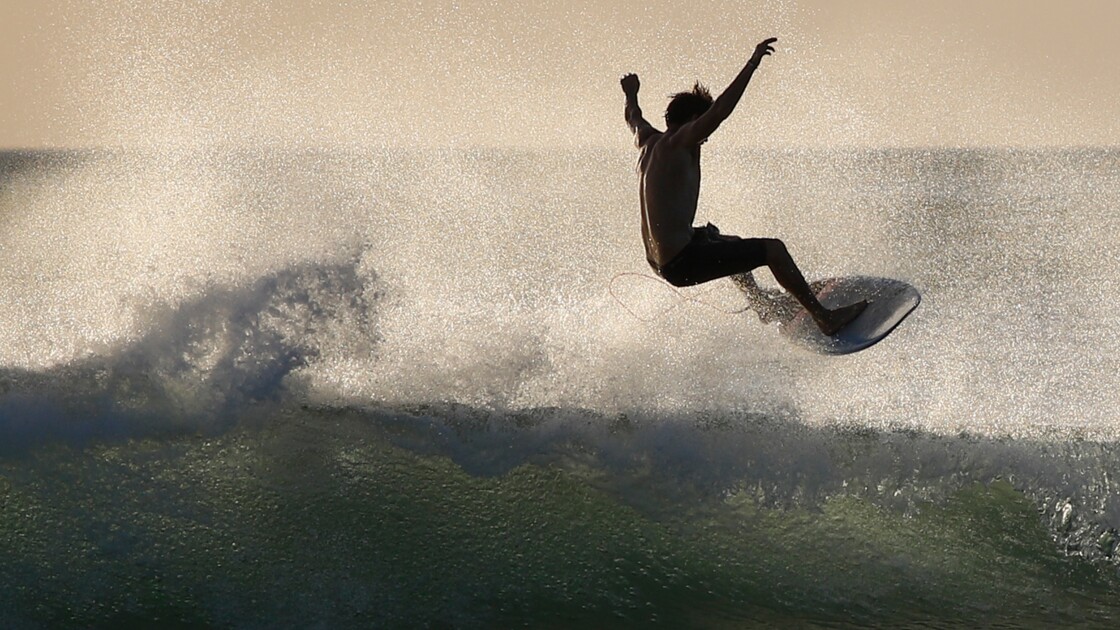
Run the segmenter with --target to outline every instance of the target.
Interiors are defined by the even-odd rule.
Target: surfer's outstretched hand
[[[768,56],[774,52],[773,44],[777,41],[777,38],[773,37],[765,40],[757,45],[753,54],[750,60],[756,67],[761,61],[764,56]]]

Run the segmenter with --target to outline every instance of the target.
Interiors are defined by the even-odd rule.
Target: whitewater
[[[652,276],[641,249],[634,153],[618,150],[218,148],[184,150],[11,152],[0,155],[0,617],[6,627],[127,625],[157,618],[186,626],[589,627],[979,626],[1115,626],[1120,506],[1116,489],[1120,323],[1113,313],[1120,235],[1112,215],[1120,202],[1120,151],[1104,148],[1039,149],[707,150],[699,218],[733,234],[781,237],[809,279],[860,274],[905,280],[922,292],[923,303],[885,342],[855,355],[827,358],[796,347],[749,312],[730,281],[676,290]]]

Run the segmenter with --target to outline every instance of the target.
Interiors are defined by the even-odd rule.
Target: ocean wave
[[[318,356],[319,350],[312,340],[344,321],[351,342],[357,333],[367,334],[366,343],[373,344],[376,338],[373,304],[377,301],[376,276],[360,271],[357,259],[346,263],[324,265],[309,263],[278,270],[244,286],[209,286],[194,298],[176,304],[150,305],[141,315],[144,334],[92,356],[42,370],[0,368],[0,453],[12,453],[43,442],[81,443],[98,439],[144,437],[170,432],[219,430],[237,421],[239,412],[252,403],[277,399],[293,385],[288,377]]]
[[[90,454],[110,447],[144,460],[143,442],[185,446],[192,456],[154,469],[171,487],[213,452],[190,439],[198,433],[282,469],[312,450],[323,459],[305,491],[311,497],[350,492],[342,472],[359,469],[383,492],[405,477],[419,479],[377,530],[391,539],[396,520],[431,513],[447,482],[465,487],[460,507],[484,520],[493,484],[531,472],[525,502],[569,490],[572,478],[623,506],[610,517],[640,515],[707,540],[704,526],[733,532],[760,513],[791,521],[807,513],[812,526],[781,531],[786,545],[762,559],[776,566],[799,559],[798,536],[828,534],[835,506],[851,498],[868,511],[840,521],[873,548],[884,525],[950,546],[943,565],[1036,527],[1063,553],[1116,567],[1120,512],[1116,489],[1114,323],[1097,317],[1115,260],[1105,249],[1067,248],[1087,225],[1108,236],[1119,163],[1113,153],[1096,166],[1005,154],[902,151],[883,156],[726,155],[712,164],[736,184],[708,189],[712,220],[787,235],[807,269],[826,275],[860,272],[910,279],[926,292],[922,308],[886,345],[836,362],[801,353],[755,321],[726,314],[738,296],[731,287],[702,287],[705,306],[688,303],[653,282],[619,283],[623,306],[608,295],[612,276],[644,267],[634,236],[629,156],[438,155],[186,157],[146,171],[146,158],[92,159],[77,174],[52,164],[42,183],[27,179],[47,167],[28,161],[10,169],[4,209],[14,221],[5,258],[10,290],[4,316],[14,342],[0,376],[0,464],[45,457],[43,478],[82,458],[105,487],[106,522],[128,521],[111,506],[145,498],[144,487],[116,495],[117,472]],[[322,524],[305,513],[268,513],[268,505],[300,504],[302,495],[231,492],[224,476],[242,464],[231,454],[190,500],[205,506],[214,487],[247,540],[275,518],[298,533]],[[366,543],[360,528],[338,527],[313,543],[334,558]],[[363,488],[339,515],[340,524],[380,516]],[[33,491],[37,480],[13,465],[3,474]],[[156,266],[137,289],[124,280],[142,263]],[[312,262],[353,245],[363,251],[342,262]],[[892,558],[882,558],[875,585],[893,582]],[[921,539],[897,543],[909,559],[922,558]],[[401,547],[420,555],[431,539],[405,537]],[[60,483],[43,487],[44,506],[68,490]],[[258,500],[266,515],[241,513],[243,496]],[[404,473],[382,470],[383,442]],[[267,470],[256,470],[239,484],[272,483]],[[518,552],[498,542],[488,558],[496,562]],[[755,550],[740,544],[729,555],[746,565]],[[116,340],[76,359],[64,359],[106,337]],[[287,553],[287,540],[269,540],[264,555]],[[518,506],[513,522],[532,522],[533,505]],[[43,255],[47,237],[73,246]],[[417,562],[416,583],[430,578],[430,564]],[[91,258],[112,267],[87,278]],[[905,527],[934,513],[931,529]],[[207,584],[210,567],[197,566],[197,584]],[[723,575],[706,563],[691,576]],[[847,584],[842,566],[827,584]],[[449,530],[483,538],[482,528],[454,529]],[[916,570],[905,577],[921,586],[925,574]],[[998,529],[1006,506],[1014,523]],[[346,418],[346,436],[329,435]],[[191,284],[213,275],[224,283]],[[950,540],[959,531],[977,539]]]
[[[721,505],[734,498],[767,507],[816,509],[839,496],[857,497],[911,517],[935,508],[971,484],[1007,483],[1037,504],[1040,517],[1065,553],[1120,565],[1116,555],[1120,522],[1120,495],[1114,485],[1114,473],[1120,466],[1115,444],[1104,442],[1000,438],[963,434],[950,437],[907,429],[885,430],[854,426],[811,427],[788,416],[720,411],[665,415],[642,412],[608,415],[585,409],[551,408],[493,411],[448,402],[402,408],[348,408],[352,412],[359,410],[376,430],[396,445],[422,455],[447,457],[473,475],[500,476],[523,465],[554,466],[585,474],[597,486],[632,504],[673,511],[683,506]]]
[[[1067,553],[1114,563],[1120,507],[1112,472],[1120,468],[1113,444],[1099,441],[937,434],[904,426],[882,428],[857,424],[815,425],[805,421],[797,407],[762,399],[753,411],[749,404],[669,411],[637,405],[607,410],[581,406],[519,404],[503,396],[481,404],[465,403],[451,395],[408,396],[406,401],[361,397],[317,389],[312,375],[326,348],[344,347],[377,368],[387,288],[359,255],[340,264],[296,264],[240,286],[208,286],[191,300],[148,307],[143,314],[144,334],[104,353],[43,370],[7,368],[0,371],[0,455],[18,455],[45,444],[87,445],[91,443],[196,433],[218,434],[263,413],[309,412],[324,423],[337,412],[358,417],[373,435],[423,457],[445,457],[473,476],[502,476],[523,465],[552,466],[577,474],[628,503],[658,512],[744,500],[765,507],[815,509],[839,496],[856,496],[903,514],[916,514],[940,504],[970,484],[1008,483],[1035,502],[1054,539]],[[516,365],[493,368],[516,372]]]
[[[1110,625],[1116,581],[1102,567],[1060,554],[1019,479],[982,480],[1003,464],[971,472],[968,462],[1018,451],[1014,445],[940,441],[904,433],[817,431],[762,417],[617,417],[564,408],[504,412],[437,403],[409,410],[379,406],[317,407],[263,403],[248,412],[268,420],[217,435],[98,444],[79,449],[43,449],[25,460],[0,459],[0,541],[1,574],[7,581],[36,587],[3,590],[0,617],[9,625],[119,625],[121,619],[170,619],[197,626],[257,626],[263,618],[308,625],[509,627],[558,618],[585,626],[645,625],[653,619],[672,628],[759,625],[825,627],[924,625],[932,627]],[[909,507],[895,507],[922,488],[932,489]],[[902,468],[917,462],[927,471],[920,475]],[[959,471],[945,480],[938,469]]]

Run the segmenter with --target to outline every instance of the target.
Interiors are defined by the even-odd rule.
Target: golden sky
[[[777,53],[765,61],[735,114],[713,138],[728,146],[1008,146],[1120,145],[1120,2],[1113,0],[937,0],[648,1],[584,0],[418,0],[414,2],[339,0],[2,0],[0,10],[0,148],[230,144],[488,146],[627,147],[618,77],[627,70],[642,78],[641,100],[648,118],[659,125],[666,95],[701,79],[718,93],[733,77],[761,38],[778,36]]]

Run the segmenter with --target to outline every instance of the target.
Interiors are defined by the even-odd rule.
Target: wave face
[[[261,625],[265,619],[334,625],[664,624],[675,627],[743,624],[1110,625],[1120,510],[1115,489],[1119,323],[1108,315],[1120,239],[1109,218],[1120,199],[1120,151],[1011,151],[709,152],[700,215],[732,234],[781,236],[809,277],[859,274],[903,278],[923,291],[923,305],[886,342],[840,360],[804,353],[746,312],[730,282],[676,291],[644,274],[631,155],[616,152],[420,151],[335,152],[258,150],[185,153],[11,153],[0,155],[0,294],[0,475],[5,625],[134,623],[158,617],[188,624]]]

